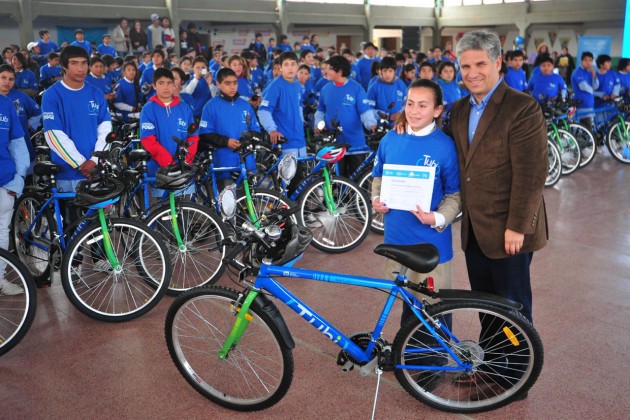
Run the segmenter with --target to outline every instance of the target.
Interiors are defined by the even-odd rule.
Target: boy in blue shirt
[[[123,76],[116,85],[116,97],[114,105],[115,109],[119,111],[122,115],[123,121],[127,122],[130,118],[139,119],[138,107],[142,97],[139,86],[136,81],[137,68],[134,62],[131,61],[124,64],[122,71]]]
[[[548,100],[555,101],[558,99],[566,99],[567,93],[567,87],[562,77],[553,73],[554,63],[553,65],[553,60],[549,55],[541,59],[540,66],[541,72],[533,76],[532,77],[528,85],[528,90],[538,102],[543,103]]]
[[[369,83],[372,77],[371,71],[372,63],[379,60],[376,56],[376,52],[377,50],[375,46],[372,42],[368,42],[364,44],[363,50],[363,54],[362,58],[358,60],[356,64],[357,68],[357,72],[358,80],[363,88],[367,91]]]
[[[155,95],[155,91],[153,87],[153,73],[158,69],[163,67],[165,57],[165,53],[160,49],[156,49],[151,54],[151,61],[146,64],[145,68],[142,73],[139,84],[143,92],[149,91],[145,96],[147,100],[154,95]]]
[[[46,55],[52,52],[56,52],[56,53],[60,52],[61,48],[57,44],[50,40],[50,34],[47,29],[43,29],[39,31],[39,35],[40,39],[37,43],[40,48],[40,54]],[[63,42],[62,47],[64,47],[68,44]]]
[[[202,111],[207,102],[211,99],[211,93],[208,80],[212,80],[212,73],[209,72],[207,68],[207,63],[204,57],[200,56],[193,59],[193,75],[185,86],[181,91],[181,93],[190,95],[190,102],[188,102],[193,112],[193,116],[197,119],[201,117]]]
[[[595,90],[599,88],[599,82],[593,64],[593,54],[587,51],[582,53],[581,60],[581,65],[572,73],[571,82],[575,99],[582,102],[576,106],[582,115],[581,120],[587,127],[593,127],[594,119],[593,121],[594,113],[593,112],[595,104],[594,95]],[[591,131],[596,135],[596,129]]]
[[[90,74],[86,76],[85,82],[93,85],[99,89],[104,93],[105,97],[108,101],[114,99],[116,95],[113,92],[113,88],[111,83],[111,79],[105,76],[104,72],[105,66],[102,59],[98,57],[93,57],[90,62]]]
[[[621,86],[620,93],[622,95],[627,94],[630,90],[630,59],[626,58],[621,58],[617,65],[617,71],[618,77],[620,81],[620,88]]]
[[[239,97],[238,92],[238,80],[236,74],[232,69],[225,68],[218,71],[216,80],[220,93],[205,105],[202,112],[199,131],[201,144],[208,143],[217,148],[214,153],[215,164],[219,167],[231,167],[238,166],[240,162],[240,155],[233,151],[240,146],[241,133],[248,131],[260,131],[260,127],[253,109],[249,102]],[[217,177],[220,189],[233,182],[228,172],[218,172]],[[254,155],[249,155],[246,162],[248,170],[255,170],[255,162]]]
[[[437,82],[442,90],[443,104],[445,105],[454,103],[463,96],[462,91],[455,79],[456,72],[454,63],[450,61],[442,61],[438,67],[438,77]]]
[[[198,135],[194,133],[188,136],[188,127],[193,124],[194,120],[191,108],[177,97],[173,95],[173,88],[174,78],[171,70],[164,68],[158,68],[153,75],[153,88],[156,93],[142,109],[140,119],[140,134],[142,146],[148,151],[152,158],[148,163],[148,175],[155,175],[159,167],[167,166],[175,162],[174,158],[179,147],[173,139],[173,135],[181,139],[187,138],[189,144],[188,149],[189,153],[186,157],[186,163],[192,164],[198,147]],[[161,191],[154,189],[154,195],[161,195]]]
[[[276,144],[279,139],[283,137],[288,141],[283,146],[283,153],[298,156],[306,156],[306,142],[304,136],[302,106],[302,86],[295,80],[298,69],[298,60],[296,54],[292,52],[283,52],[279,59],[281,76],[274,79],[267,87],[263,93],[263,99],[258,111],[259,120],[261,124],[269,134],[272,143]]]
[[[506,59],[508,66],[508,70],[504,78],[505,82],[512,88],[518,91],[523,91],[527,88],[526,75],[522,68],[524,60],[524,56],[522,50],[516,50],[506,52]]]
[[[117,54],[117,53],[115,49],[111,44],[110,46],[111,37],[109,34],[105,34],[102,38],[102,44],[101,44],[97,47],[97,51],[102,55],[108,54],[116,58]]]
[[[365,136],[362,125],[367,129],[375,131],[377,124],[374,111],[366,94],[361,85],[352,80],[348,79],[350,72],[350,63],[343,56],[334,56],[328,60],[329,67],[328,75],[332,83],[327,84],[321,91],[318,107],[315,117],[315,127],[317,127],[320,121],[324,121],[327,128],[333,128],[333,120],[340,124],[342,131],[337,141],[355,148],[361,148],[366,146]],[[351,175],[364,159],[364,155],[347,155],[339,163],[340,173],[344,176]]]
[[[48,54],[48,63],[40,68],[40,84],[43,90],[47,88],[54,83],[62,78],[61,66],[59,64],[59,56],[56,52],[52,52]]]
[[[92,47],[90,42],[85,40],[84,37],[84,31],[81,29],[76,29],[74,33],[75,33],[75,41],[73,41],[70,45],[74,46],[78,46],[84,49],[85,49],[88,54],[88,56],[90,55],[92,51]]]
[[[390,126],[394,126],[393,125],[403,108],[407,89],[403,82],[396,76],[397,63],[393,57],[384,57],[381,62],[381,76],[368,88],[367,96],[371,106],[375,107],[375,111],[380,112],[386,115],[390,122]]]
[[[29,165],[25,139],[12,101],[0,94],[0,247],[7,251],[9,244],[10,227],[15,197],[22,193],[27,169]],[[6,264],[3,260],[0,264],[0,295],[17,295],[25,293],[23,287],[4,278]]]
[[[597,57],[596,63],[598,68],[597,77],[599,83],[599,87],[595,89],[594,94],[595,98],[595,107],[599,107],[604,106],[604,102],[614,99],[619,96],[621,87],[619,79],[616,73],[610,70],[611,66],[611,57],[608,55],[602,54]]]

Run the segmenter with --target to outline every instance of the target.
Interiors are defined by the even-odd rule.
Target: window
[[[340,3],[353,4],[364,4],[364,0],[285,0],[288,2],[295,2],[316,3],[335,3],[342,4]]]
[[[434,8],[434,0],[372,0],[369,2],[373,5],[399,6],[414,7]]]

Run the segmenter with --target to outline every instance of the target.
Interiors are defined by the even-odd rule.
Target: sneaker
[[[92,269],[95,272],[104,272],[109,273],[113,272],[113,269],[111,265],[108,260],[103,259],[95,262]]]
[[[79,265],[71,268],[71,281],[74,282],[81,281],[82,277],[82,266],[81,264]]]
[[[20,285],[14,284],[4,279],[3,279],[1,280],[0,281],[0,295],[12,296],[17,295],[24,294],[25,292],[23,288]]]
[[[311,228],[317,228],[322,226],[321,222],[311,213],[310,213],[305,216],[305,221],[306,227]]]

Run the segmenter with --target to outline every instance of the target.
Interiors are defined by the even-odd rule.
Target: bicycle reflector
[[[427,285],[427,287],[431,292],[435,292],[434,281],[433,277],[429,276],[426,281]]]
[[[218,199],[220,206],[220,211],[224,219],[229,219],[233,218],[236,212],[236,205],[235,185],[233,184],[225,187],[219,195]]]
[[[295,175],[297,170],[297,160],[294,156],[290,155],[285,155],[280,162],[278,166],[278,173],[285,183],[289,183]]]
[[[336,163],[344,157],[346,150],[345,146],[339,147],[341,146],[326,146],[318,151],[316,158],[317,160],[324,161],[330,164]]]

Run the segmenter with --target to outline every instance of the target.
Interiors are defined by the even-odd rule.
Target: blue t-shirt
[[[436,129],[427,136],[414,136],[407,134],[399,135],[393,129],[380,142],[373,170],[373,177],[383,177],[383,164],[393,164],[419,166],[431,166],[436,168],[436,172],[430,209],[422,209],[426,211],[436,211],[445,194],[452,194],[459,191],[459,168],[456,149],[454,141],[440,130]],[[423,224],[409,211],[391,209],[384,216],[385,227],[384,234],[384,244],[394,244],[407,245],[425,242],[431,243],[438,248],[440,256],[440,264],[453,259],[452,234],[450,225],[442,232]]]
[[[630,73],[625,73],[617,72],[617,76],[619,80],[620,84],[620,94],[622,95],[626,93],[630,90]]]
[[[27,149],[28,149],[30,161],[35,160],[35,152],[33,144],[28,138],[30,134],[29,125],[29,119],[40,116],[42,113],[41,109],[34,100],[24,93],[15,89],[11,89],[7,96],[13,103],[15,109],[23,132],[25,137]],[[33,127],[33,129],[37,129],[37,127]]]
[[[113,92],[112,84],[111,83],[111,79],[105,76],[97,77],[91,74],[88,74],[85,79],[85,82],[90,84],[96,87],[101,90],[104,94],[108,94]]]
[[[327,79],[322,77],[315,85],[314,87],[314,91],[317,93],[318,97],[323,87],[330,83],[330,80]]]
[[[92,47],[90,42],[85,40],[80,42],[78,40],[74,40],[70,45],[72,45],[81,47],[87,51],[88,55],[90,55],[92,51]]]
[[[41,83],[48,82],[57,77],[62,77],[62,70],[60,65],[55,66],[53,67],[48,64],[43,65],[45,66],[40,67],[40,79]]]
[[[520,92],[524,91],[527,87],[526,75],[522,68],[518,70],[514,70],[514,69],[508,66],[508,70],[504,78],[505,82],[512,88]]]
[[[226,100],[219,96],[216,96],[205,105],[202,112],[199,131],[200,135],[215,133],[229,138],[240,139],[241,133],[249,130],[254,131],[260,131],[260,127],[257,120],[256,115],[251,105],[245,100],[239,97],[232,101]],[[218,148],[214,153],[215,165],[218,167],[237,167],[240,163],[240,158],[239,153],[233,151],[228,147]],[[248,170],[255,170],[255,159],[253,153],[246,157],[246,165]],[[225,172],[219,172],[216,174],[218,179],[225,179],[230,177],[230,174]]]
[[[378,111],[380,111],[390,115],[397,113],[403,110],[405,103],[407,88],[404,83],[398,77],[391,83],[387,83],[380,78],[368,89],[367,97],[370,101],[370,104]],[[391,123],[393,126],[393,121]]]
[[[191,108],[185,103],[180,101],[176,96],[172,103],[166,106],[153,100],[157,98],[155,97],[144,105],[140,117],[140,138],[143,139],[154,134],[158,142],[174,157],[177,151],[178,145],[173,139],[173,135],[183,140],[188,136],[188,128],[194,121]],[[147,166],[149,176],[155,175],[159,166],[156,161],[150,160]]]
[[[257,69],[252,69],[251,72],[251,85],[254,91],[255,90],[261,91],[264,86],[265,82],[265,75],[263,71],[260,67],[255,68]]]
[[[0,95],[0,186],[4,186],[15,178],[16,171],[16,167],[14,159],[11,155],[9,149],[9,145],[11,141],[24,137],[14,105],[10,99]]]
[[[299,149],[306,146],[306,141],[304,135],[302,107],[302,88],[300,84],[297,80],[290,82],[286,81],[281,75],[267,85],[263,94],[263,99],[258,111],[262,124],[268,132],[269,125],[262,113],[265,112],[269,113],[278,131],[286,138],[287,143],[282,147],[286,149]]]
[[[327,128],[333,127],[332,121],[333,119],[340,123],[343,130],[339,137],[338,141],[356,147],[361,147],[365,146],[365,136],[361,119],[361,115],[368,111],[372,110],[366,94],[362,87],[355,81],[348,79],[346,83],[342,86],[338,86],[334,83],[327,84],[322,90],[320,94],[320,100],[318,106],[318,111],[323,112]]]
[[[38,84],[37,79],[35,75],[30,69],[25,69],[19,72],[16,72],[16,78],[14,87],[17,89],[32,89],[38,91]]]
[[[141,93],[139,87],[136,86],[135,82],[122,78],[116,85],[116,103],[123,103],[132,107],[137,107],[142,98],[141,97]],[[123,120],[127,121],[128,114],[131,113],[128,111],[120,111],[123,116]]]
[[[110,120],[110,114],[103,92],[96,87],[86,82],[80,90],[71,90],[60,82],[53,85],[45,91],[42,100],[43,123],[44,131],[59,130],[63,132],[70,138],[80,154],[89,160],[97,141],[98,126],[102,123]],[[55,153],[52,153],[52,162],[59,164],[64,169],[58,174],[58,179],[71,180],[83,179],[85,178],[78,169],[74,169],[64,160]]]
[[[112,57],[117,57],[117,53],[114,47],[111,45],[100,44],[97,48],[97,51],[102,55],[108,54],[114,56]]]
[[[192,109],[194,117],[200,117],[203,109],[206,104],[211,98],[211,94],[209,86],[207,82],[202,77],[198,82],[195,88],[190,97],[183,97],[184,101],[189,104]],[[181,95],[183,96],[187,94]]]
[[[40,54],[44,55],[48,55],[51,52],[59,52],[60,50],[59,46],[57,44],[52,41],[44,42],[41,38],[37,43],[40,48]]]
[[[528,89],[530,93],[535,99],[541,103],[547,100],[566,98],[567,88],[566,84],[562,77],[556,74],[545,75],[541,72],[531,78],[528,84]]]
[[[601,105],[602,101],[598,98],[605,96],[609,96],[613,94],[618,96],[621,88],[620,81],[616,72],[612,71],[608,71],[604,74],[596,73],[599,84],[599,88],[595,89],[596,105]]]
[[[450,104],[455,102],[464,96],[461,89],[456,81],[452,80],[451,82],[447,82],[442,79],[438,78],[437,82],[442,89],[443,99],[443,105]]]
[[[571,82],[574,93],[574,99],[582,101],[578,106],[579,109],[594,109],[594,91],[598,84],[593,79],[591,72],[580,66],[571,74]]]
[[[381,61],[376,58],[368,58],[367,56],[363,56],[361,59],[356,62],[358,80],[361,85],[367,91],[369,83],[372,77],[371,68],[373,61]]]
[[[249,101],[254,95],[254,93],[252,87],[252,83],[247,79],[243,77],[239,77],[238,80],[238,92],[241,98],[247,101]]]

